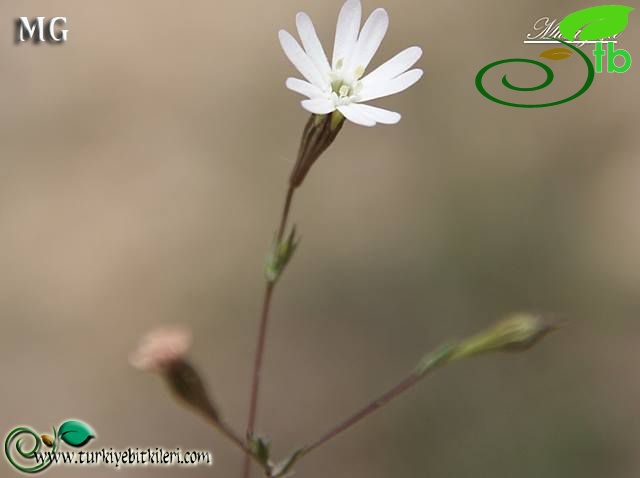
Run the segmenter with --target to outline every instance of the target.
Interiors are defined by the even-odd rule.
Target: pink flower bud
[[[130,357],[130,362],[134,367],[144,371],[158,372],[163,371],[184,359],[192,342],[192,335],[189,329],[179,326],[164,326],[151,331],[142,338],[137,348]]]

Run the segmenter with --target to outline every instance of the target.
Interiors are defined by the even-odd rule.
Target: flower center
[[[331,90],[337,104],[348,104],[356,100],[356,97],[362,89],[362,84],[359,80],[364,73],[364,68],[361,66],[355,68],[350,75],[349,68],[344,68],[344,62],[341,58],[336,64],[335,68],[331,73]]]
[[[354,95],[354,88],[352,84],[348,84],[342,79],[335,79],[331,84],[333,93],[334,93],[340,98],[346,98]]]

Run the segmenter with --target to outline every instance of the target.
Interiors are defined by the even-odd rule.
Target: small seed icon
[[[49,435],[45,434],[42,434],[41,437],[42,441],[47,447],[51,448],[54,444],[55,441],[53,437]]]

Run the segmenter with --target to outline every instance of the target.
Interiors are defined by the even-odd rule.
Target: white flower
[[[396,124],[401,118],[400,114],[361,103],[401,92],[416,83],[424,72],[420,69],[409,70],[423,54],[421,48],[414,46],[403,51],[364,77],[364,73],[386,34],[389,21],[387,12],[381,8],[374,10],[360,31],[362,11],[360,0],[347,0],[340,12],[337,23],[332,61],[330,65],[309,16],[301,12],[296,17],[296,25],[304,50],[291,34],[283,30],[279,31],[279,39],[285,54],[307,81],[289,77],[285,83],[288,88],[307,97],[301,104],[305,109],[316,114],[327,114],[337,110],[352,122],[365,126],[373,126],[377,123]]]

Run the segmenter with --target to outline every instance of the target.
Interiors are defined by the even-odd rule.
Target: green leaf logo
[[[580,31],[577,40],[588,41],[601,40],[620,33],[627,27],[629,13],[635,9],[631,7],[618,5],[605,5],[587,8],[573,13],[564,18],[559,24],[559,29],[562,34],[567,40],[572,41],[576,38],[576,34]]]
[[[95,437],[95,433],[90,426],[83,422],[74,420],[70,420],[63,423],[60,427],[58,431],[60,439],[69,445],[75,447],[81,447],[88,443],[91,439]]]

